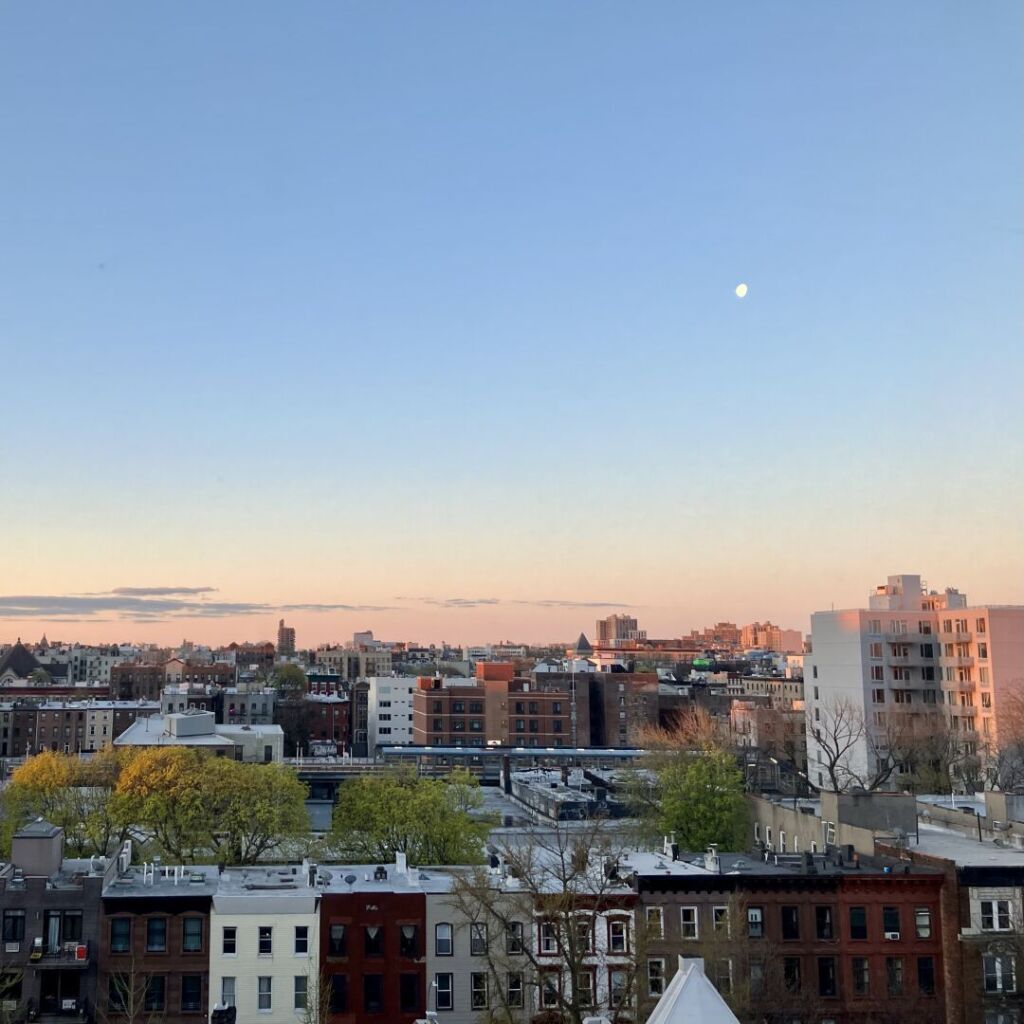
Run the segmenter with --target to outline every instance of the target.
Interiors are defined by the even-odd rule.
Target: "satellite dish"
[[[348,874],[350,875],[345,876],[345,881],[348,885],[351,888],[357,880],[357,876],[353,874]]]

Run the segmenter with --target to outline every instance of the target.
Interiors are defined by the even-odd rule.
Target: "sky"
[[[207,2],[66,4],[22,1],[0,6],[0,474],[0,643],[42,635],[88,641],[272,638],[283,614],[306,645],[345,638],[357,629],[419,642],[571,639],[610,611],[632,611],[652,636],[672,636],[725,618],[805,628],[813,609],[861,605],[888,573],[920,572],[932,587],[958,586],[976,601],[1024,603],[1024,288],[1021,5],[1015,1],[906,0],[902,3],[458,2]]]

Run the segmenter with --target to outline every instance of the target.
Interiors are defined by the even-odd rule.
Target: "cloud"
[[[212,619],[237,616],[273,614],[279,612],[378,612],[390,610],[387,606],[331,603],[275,604],[271,603],[215,601],[206,599],[205,594],[215,592],[215,588],[120,588],[101,594],[43,595],[14,595],[0,596],[0,619],[43,619],[65,621],[99,621],[100,615],[115,615],[129,621],[140,622],[166,621],[170,619]]]
[[[193,596],[217,592],[217,588],[207,586],[195,587],[181,587],[159,586],[157,587],[118,587],[108,592],[112,595],[123,596],[146,597],[173,596]]]
[[[395,597],[396,601],[409,601],[426,605],[455,609],[461,609],[485,606],[527,606],[543,608],[581,609],[590,608],[626,608],[637,607],[627,602],[601,601],[582,601],[558,599],[513,599],[491,598],[440,598],[432,597],[410,598]]]

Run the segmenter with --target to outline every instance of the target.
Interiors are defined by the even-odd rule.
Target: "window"
[[[885,688],[872,688],[872,702],[876,704],[885,704]]]
[[[884,681],[884,667],[880,665],[876,666],[871,666],[870,671],[870,677],[872,681],[879,682]]]
[[[817,962],[818,972],[818,983],[819,997],[835,997],[837,993],[836,968],[836,960],[832,957],[819,957]]]
[[[783,940],[798,940],[800,936],[799,919],[799,906],[786,905],[781,907],[781,916],[782,936]]]
[[[400,975],[399,994],[399,1006],[401,1011],[407,1013],[417,1012],[420,1008],[419,989],[419,975],[404,973]]]
[[[261,1011],[270,1011],[272,1008],[272,978],[269,976],[258,976],[258,1009]]]
[[[147,978],[144,999],[144,1009],[149,1012],[162,1012],[165,1008],[165,1000],[166,980],[163,976],[155,975]]]
[[[850,940],[866,940],[868,936],[866,907],[861,906],[852,906],[849,911],[850,917]]]
[[[510,1008],[522,1008],[524,1004],[523,999],[524,988],[523,987],[523,975],[519,972],[508,972],[506,980],[506,999],[507,1003]]]
[[[328,942],[328,956],[333,957],[341,957],[346,955],[346,938],[347,934],[346,925],[338,923],[331,923],[329,927]]]
[[[300,1010],[306,1009],[307,1003],[307,978],[303,975],[294,975],[293,1004],[293,1008]]]
[[[166,952],[167,922],[167,918],[150,918],[147,922],[147,941],[146,946],[147,952]]]
[[[486,973],[482,972],[472,972],[470,979],[471,1009],[476,1010],[480,1010],[487,1009],[489,1004],[488,997],[488,978]]]
[[[664,938],[663,907],[647,907],[645,912],[646,934],[648,938]]]
[[[751,996],[759,996],[764,993],[765,983],[765,968],[763,963],[759,961],[751,961],[749,965],[749,991]]]
[[[759,906],[747,907],[748,937],[755,938],[762,938],[764,934],[763,908]]]
[[[439,1011],[449,1010],[453,1010],[453,975],[450,973],[439,973],[434,976],[435,1004],[435,1009]]]
[[[19,943],[24,940],[25,922],[25,910],[4,910],[3,915],[3,943]],[[113,924],[119,920],[123,920],[130,925],[130,919],[116,919],[112,924],[112,935],[113,933]],[[111,951],[127,951],[127,944],[124,950],[114,950],[112,940]]]
[[[612,953],[626,953],[628,950],[628,923],[624,920],[616,920],[614,919],[609,921],[609,951]]]
[[[559,1002],[560,988],[560,975],[555,972],[548,971],[542,973],[540,979],[540,1000],[542,1008],[556,1008]]]
[[[402,958],[415,958],[419,956],[418,928],[415,924],[402,924],[399,928],[399,953]]]
[[[716,906],[712,908],[713,931],[729,934],[730,930],[729,923],[729,908],[726,906]]]
[[[202,975],[183,975],[181,979],[181,1012],[198,1012],[202,1010]]]
[[[294,953],[298,956],[304,956],[308,954],[308,926],[295,926],[294,937]]]
[[[452,925],[449,923],[439,923],[435,925],[435,956],[451,956],[453,952]]]
[[[126,953],[130,951],[131,933],[131,919],[126,917],[120,917],[111,919],[110,932],[110,953]],[[4,941],[17,941],[8,938],[7,917],[7,911],[4,915]],[[22,914],[22,929],[24,925],[24,918]]]
[[[383,1013],[384,990],[383,975],[377,974],[365,974],[363,978],[363,999],[364,1013]]]
[[[665,963],[664,959],[658,958],[653,959],[649,959],[647,965],[648,995],[654,997],[659,997],[664,993],[665,985]]]
[[[203,948],[202,938],[203,920],[197,917],[185,917],[182,924],[182,950],[186,953],[192,953],[201,952]]]
[[[796,993],[800,991],[801,987],[801,962],[799,957],[785,957],[783,960],[783,973],[784,983],[787,991],[791,993]]]
[[[583,970],[578,973],[576,979],[576,992],[578,1005],[582,1007],[592,1007],[594,1004],[594,990],[595,982],[593,970]]]
[[[930,908],[924,907],[919,907],[915,909],[915,925],[916,937],[920,939],[928,939],[932,936],[931,913]]]
[[[348,979],[346,974],[331,974],[330,979],[330,989],[329,998],[330,1012],[336,1014],[346,1012],[348,1007]]]
[[[1010,904],[1008,900],[981,900],[982,930],[987,931],[1009,931],[1011,926],[1010,919]]]
[[[593,947],[592,936],[593,923],[591,919],[585,917],[579,919],[575,922],[576,928],[576,944],[578,953],[590,953]]]
[[[221,980],[221,989],[220,1002],[223,1007],[231,1007],[236,1006],[236,981],[235,977],[224,976]]]
[[[543,954],[553,954],[558,952],[558,942],[557,927],[555,923],[550,921],[541,921],[539,928],[539,951]]]
[[[816,906],[815,911],[816,935],[819,940],[830,940],[834,937],[833,932],[833,909],[828,906]]]
[[[976,626],[975,631],[980,634],[986,634],[986,620],[980,618],[976,620]]]
[[[364,927],[364,956],[380,957],[384,955],[384,930],[383,926],[377,925],[369,925]],[[449,927],[449,939],[450,937],[450,925]]]
[[[934,958],[930,956],[917,957],[918,990],[924,995],[934,995],[935,991],[935,967]]]
[[[868,958],[864,957],[853,957],[852,964],[853,990],[855,995],[862,996],[868,996],[870,987],[870,962]]]
[[[524,953],[523,936],[523,926],[522,922],[514,921],[508,923],[506,927],[506,954],[512,955]]]
[[[629,974],[623,970],[610,970],[609,975],[609,1007],[616,1008],[629,1005],[631,1001],[630,997]]]
[[[482,922],[471,922],[470,927],[470,954],[473,956],[482,956],[487,954],[487,934],[486,923]]]
[[[1016,991],[1015,964],[1015,957],[995,954],[985,954],[982,958],[984,985],[984,991],[988,993],[1011,993]]]
[[[680,914],[680,920],[681,938],[685,940],[697,940],[699,936],[698,919],[698,908],[693,906],[681,907]]]
[[[228,956],[235,956],[237,951],[236,938],[236,928],[233,926],[225,926],[222,930],[222,954]]]
[[[899,957],[886,957],[886,964],[887,988],[889,996],[900,996],[903,992],[903,960]]]

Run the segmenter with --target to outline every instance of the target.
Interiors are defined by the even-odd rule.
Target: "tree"
[[[282,698],[289,699],[299,696],[307,692],[307,676],[299,665],[292,663],[284,663],[276,666],[272,679],[272,685],[279,691]]]
[[[462,767],[455,767],[446,778],[446,795],[451,806],[457,811],[465,814],[469,814],[482,808],[484,800],[480,790],[479,780],[469,769]]]
[[[302,839],[310,829],[305,805],[306,789],[291,769],[281,765],[244,764],[183,747],[158,747],[136,750],[119,777],[117,792],[124,817],[150,833],[159,847],[172,859],[185,864],[212,857],[227,863],[252,863],[287,839]]]
[[[471,947],[487,980],[481,1001],[481,1024],[513,1024],[524,1019],[562,1024],[579,1024],[600,1011],[614,1024],[633,1019],[639,942],[632,925],[635,895],[625,874],[616,869],[625,851],[625,837],[612,831],[606,822],[594,818],[577,830],[538,828],[493,851],[497,869],[477,868],[455,875],[449,900],[453,929],[470,930]]]
[[[53,683],[52,677],[46,669],[38,667],[29,672],[28,681],[31,686],[47,686]]]
[[[64,830],[67,847],[77,856],[104,855],[127,836],[129,823],[121,816],[119,803],[114,798],[115,785],[125,758],[123,754],[108,747],[89,761],[83,761],[75,755],[44,751],[29,758],[17,768],[3,796],[8,841],[13,832],[30,818],[43,817]]]
[[[150,975],[138,968],[134,955],[123,969],[99,976],[101,990],[97,992],[96,1005],[96,1016],[99,1024],[153,1024],[161,1018],[161,1012],[149,1009],[147,999]],[[104,980],[106,991],[102,991]]]
[[[727,850],[743,849],[746,845],[747,815],[743,776],[733,756],[725,751],[712,751],[698,754],[687,754],[676,757],[658,771],[659,812],[657,818],[659,833],[663,835],[674,834],[681,849],[701,851],[713,843]]]
[[[641,839],[651,842],[673,832],[682,849],[701,850],[714,843],[725,849],[743,849],[746,844],[747,807],[744,792],[744,779],[735,755],[727,746],[727,734],[720,723],[702,708],[682,715],[672,730],[648,730],[643,743],[651,752],[641,768],[632,773],[626,796],[635,806]]]
[[[335,810],[329,843],[335,855],[349,862],[387,862],[393,860],[396,852],[404,852],[412,864],[473,864],[481,861],[489,823],[474,820],[459,805],[461,795],[450,796],[444,781],[418,778],[408,771],[397,771],[386,775],[364,776],[342,784]]]

